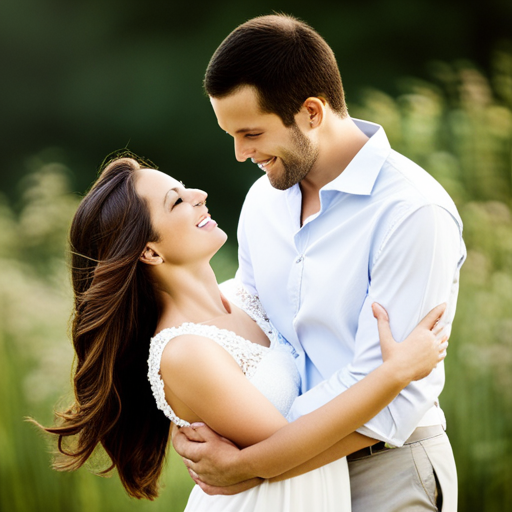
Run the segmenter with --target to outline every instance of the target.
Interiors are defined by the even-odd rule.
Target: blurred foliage
[[[2,164],[0,171],[0,188],[13,198],[20,176],[30,172],[30,165],[23,165],[28,155],[44,155],[48,163],[58,161],[72,169],[71,190],[82,191],[93,181],[97,167],[107,153],[127,145],[137,153],[148,156],[164,170],[190,186],[200,186],[210,193],[210,207],[230,237],[234,236],[238,214],[246,191],[261,171],[249,162],[240,166],[234,159],[231,139],[220,130],[201,86],[205,68],[215,48],[234,27],[252,17],[277,11],[291,13],[314,26],[333,48],[339,64],[349,105],[360,103],[360,91],[368,84],[396,97],[396,77],[408,75],[429,78],[425,63],[433,59],[448,61],[467,57],[487,72],[489,53],[501,39],[511,37],[512,3],[508,0],[487,0],[484,4],[462,0],[319,0],[277,0],[203,2],[190,8],[189,4],[162,0],[89,0],[85,2],[71,2],[67,0],[1,0],[0,7],[1,116],[0,137]],[[65,148],[55,161],[56,150],[47,148]]]
[[[512,52],[496,52],[490,80],[468,63],[433,63],[434,81],[408,81],[402,85],[404,93],[395,98],[378,90],[367,90],[361,104],[352,107],[351,114],[384,125],[393,146],[425,167],[454,196],[464,222],[468,258],[462,270],[459,303],[447,362],[447,385],[441,397],[459,470],[461,511],[504,511],[512,505],[512,335],[512,223],[511,202],[512,180],[512,98],[508,84],[512,83]],[[45,163],[49,155],[33,157],[30,162],[33,171],[20,182],[20,201],[17,214],[3,197],[0,202],[0,402],[2,406],[0,429],[0,509],[14,511],[182,510],[191,484],[179,460],[168,463],[162,497],[154,503],[140,503],[127,499],[117,479],[100,479],[83,470],[68,476],[51,471],[44,441],[21,418],[28,414],[50,424],[52,405],[68,386],[72,352],[66,333],[71,301],[68,271],[63,255],[69,222],[80,198],[69,192],[70,171],[60,162]],[[236,268],[235,248],[227,245],[212,262],[221,281],[231,276]]]
[[[269,6],[239,6],[234,14],[227,3],[191,13],[188,6],[173,5],[173,12],[157,18],[165,3],[155,2],[152,10],[134,1],[73,3],[56,0],[6,0],[0,4],[0,56],[7,65],[0,104],[7,120],[0,128],[5,158],[0,182],[6,193],[0,197],[0,509],[12,512],[164,510],[168,512],[183,510],[191,483],[179,460],[168,461],[161,498],[151,504],[128,499],[117,478],[101,479],[84,470],[71,475],[52,472],[45,439],[21,419],[28,414],[51,424],[54,404],[63,393],[62,403],[69,401],[72,349],[67,335],[71,295],[65,249],[68,226],[79,199],[73,190],[84,190],[94,178],[94,168],[110,150],[128,144],[135,151],[147,152],[162,168],[190,186],[203,187],[210,192],[209,207],[232,236],[245,190],[258,175],[255,166],[236,164],[205,98],[201,103],[200,79],[214,46],[240,21],[271,10]],[[502,43],[487,68],[476,48],[485,53],[494,39],[479,30],[473,45],[450,39],[457,17],[489,24],[489,11],[495,15],[495,36],[500,36],[511,12],[509,3],[493,0],[483,12],[470,10],[466,2],[417,1],[414,12],[401,0],[372,5],[377,15],[373,21],[363,15],[368,6],[348,1],[344,7],[322,0],[332,17],[281,4],[319,28],[336,52],[345,79],[351,115],[383,124],[393,147],[417,162],[442,183],[456,202],[463,219],[468,258],[462,270],[458,308],[447,361],[447,383],[441,399],[459,470],[460,510],[496,512],[512,508],[512,111],[512,48]],[[420,63],[437,56],[461,57],[466,47],[473,62],[431,62],[430,74],[419,79],[403,79],[395,90],[390,80],[412,70],[421,77]],[[236,248],[230,244],[212,260],[220,281],[232,276],[236,267]],[[425,20],[418,33],[407,32],[407,45],[396,35],[410,26],[411,15]],[[371,45],[358,18],[386,44]],[[375,53],[360,70],[359,53],[369,46]],[[357,92],[362,84],[371,82],[379,88]],[[394,51],[397,60],[387,59]]]
[[[409,80],[402,84],[405,93],[396,98],[375,90],[367,90],[362,105],[352,109],[352,114],[384,125],[393,147],[417,162],[442,183],[455,200],[464,223],[464,237],[469,255],[462,269],[458,308],[450,343],[449,356],[446,362],[447,382],[440,400],[447,417],[448,429],[458,467],[461,511],[505,511],[512,507],[512,324],[512,51],[506,46],[494,54],[490,80],[466,61],[451,65],[439,62],[432,63],[433,82]]]
[[[23,417],[29,415],[48,425],[53,422],[52,408],[60,396],[59,409],[68,404],[72,398],[70,375],[74,352],[67,336],[72,297],[68,265],[64,258],[67,235],[71,219],[80,199],[69,191],[69,171],[61,163],[45,164],[34,158],[34,171],[22,181],[22,207],[18,215],[14,214],[4,198],[0,198],[0,405],[0,510],[15,512],[147,510],[172,512],[183,511],[192,483],[184,467],[173,452],[162,480],[165,489],[163,498],[155,503],[142,503],[128,498],[117,478],[101,479],[84,470],[71,474],[56,473],[50,469],[49,451],[55,449],[33,426],[23,422]],[[236,252],[227,246],[217,254],[212,262],[220,279],[232,277],[236,269]],[[88,468],[95,470],[96,460]]]

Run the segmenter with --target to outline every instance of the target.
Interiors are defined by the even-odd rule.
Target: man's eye
[[[250,134],[246,134],[245,137],[248,138],[255,138],[261,135],[263,133],[258,133],[252,134],[252,133]]]
[[[177,206],[179,204],[184,201],[180,198],[179,197],[173,205],[173,207]]]

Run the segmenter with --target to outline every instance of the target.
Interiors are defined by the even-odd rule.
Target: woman
[[[212,220],[205,205],[206,192],[186,188],[173,178],[153,169],[144,168],[132,158],[120,158],[109,163],[79,207],[71,226],[72,273],[75,301],[72,334],[77,360],[74,382],[76,402],[59,416],[62,424],[45,430],[59,436],[59,451],[65,456],[54,463],[57,470],[74,470],[83,465],[100,443],[113,463],[105,472],[115,467],[128,493],[137,498],[155,499],[169,437],[169,418],[179,425],[202,421],[243,448],[276,434],[307,438],[307,448],[295,449],[275,480],[307,471],[340,457],[335,444],[386,406],[409,382],[426,376],[445,355],[446,340],[438,340],[431,330],[444,308],[435,308],[401,345],[391,339],[384,310],[375,305],[380,327],[384,364],[352,388],[317,411],[300,419],[300,432],[283,418],[298,392],[297,373],[290,354],[266,318],[257,299],[237,288],[230,302],[219,289],[209,262],[227,238]],[[308,500],[324,503],[320,509],[350,511],[350,491],[344,458],[309,473],[284,481],[264,484],[232,497],[206,495],[196,486],[187,510],[311,510]]]

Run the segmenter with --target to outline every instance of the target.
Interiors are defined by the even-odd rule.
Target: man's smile
[[[263,161],[257,161],[253,158],[250,160],[254,163],[257,164],[260,169],[264,171],[265,171],[267,166],[269,166],[275,161],[277,157],[272,157],[268,159]]]

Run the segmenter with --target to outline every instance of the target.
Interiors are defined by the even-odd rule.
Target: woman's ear
[[[139,259],[142,262],[151,265],[159,265],[164,262],[163,258],[152,248],[148,246],[146,246],[142,254]]]

